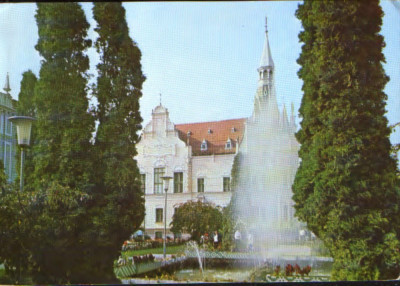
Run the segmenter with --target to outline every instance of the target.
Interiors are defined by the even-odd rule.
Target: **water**
[[[307,234],[305,226],[294,217],[294,210],[291,189],[299,163],[298,153],[299,145],[295,137],[296,127],[294,117],[293,105],[290,120],[285,107],[280,111],[277,104],[274,79],[274,66],[270,67],[263,67],[259,69],[267,71],[268,76],[260,78],[258,87],[254,102],[253,114],[247,121],[243,139],[239,147],[239,169],[237,183],[235,189],[236,197],[234,201],[234,212],[237,221],[246,226],[242,231],[252,233],[255,243],[266,258],[296,255],[312,255],[310,245],[303,245]]]
[[[196,242],[197,241],[189,241],[187,245],[187,249],[190,250],[190,249],[194,249],[197,256],[197,257],[199,264],[199,269],[202,274],[203,272],[203,261],[204,255],[202,255],[198,245]],[[204,251],[202,251],[203,253],[204,254]]]

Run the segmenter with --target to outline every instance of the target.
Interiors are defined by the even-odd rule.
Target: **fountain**
[[[298,153],[299,145],[294,135],[296,131],[294,116],[294,108],[292,103],[292,113],[289,121],[286,107],[280,112],[277,104],[274,77],[275,71],[268,40],[268,31],[266,31],[266,39],[259,69],[259,81],[254,103],[253,115],[247,121],[244,136],[239,148],[238,159],[238,174],[235,198],[233,203],[235,216],[245,223],[255,240],[265,259],[288,257],[311,256],[312,249],[300,241],[301,233],[305,231],[305,225],[299,222],[294,216],[294,210],[291,189],[299,163]]]
[[[203,267],[203,263],[199,248],[198,243],[197,245],[196,241],[189,241],[187,245],[187,246],[189,250],[192,249],[195,251],[198,260],[199,266],[199,268],[202,274],[204,272]],[[204,255],[203,256],[204,258]]]
[[[315,276],[306,279],[329,279],[332,258],[315,255],[315,250],[321,243],[312,233],[307,230],[305,225],[295,218],[291,189],[299,163],[298,153],[299,145],[295,137],[296,128],[293,103],[291,109],[292,113],[289,120],[285,105],[280,113],[277,102],[274,78],[275,72],[266,30],[266,37],[260,65],[258,70],[259,76],[258,86],[254,102],[254,108],[252,116],[247,120],[243,138],[239,145],[236,163],[238,171],[234,186],[234,195],[232,201],[236,223],[235,228],[240,230],[244,239],[250,232],[254,241],[252,253],[230,252],[207,252],[194,241],[188,243],[187,257],[197,257],[199,269],[181,269],[173,273],[179,281],[209,281],[214,278],[218,281],[245,281],[250,278],[252,270],[268,271],[278,266],[283,268],[289,264],[301,267],[311,267]],[[284,281],[292,279],[302,280],[303,278],[286,275],[282,277],[274,277],[269,273],[261,281]],[[216,267],[217,262],[223,260],[229,268],[222,269]],[[203,268],[206,257],[209,266],[207,270]]]

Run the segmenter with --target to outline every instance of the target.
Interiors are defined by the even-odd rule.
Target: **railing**
[[[184,261],[187,257],[180,257],[169,260],[163,261],[156,261],[147,263],[143,263],[131,265],[126,265],[115,267],[114,268],[114,273],[115,273],[117,277],[130,277],[136,275],[145,273],[176,263]]]
[[[122,251],[132,250],[136,250],[149,249],[159,248],[163,246],[163,244],[162,240],[153,240],[151,241],[138,241],[130,242],[127,244],[122,246]],[[167,246],[175,246],[184,244],[186,242],[182,241],[177,242],[171,241],[167,241]]]

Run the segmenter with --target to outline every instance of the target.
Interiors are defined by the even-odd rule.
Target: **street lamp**
[[[161,178],[163,179],[164,183],[165,199],[164,218],[164,232],[163,249],[163,253],[164,261],[166,258],[166,233],[167,215],[167,195],[169,184],[170,179],[172,179],[172,177],[170,176],[162,176]]]
[[[23,175],[24,153],[24,148],[30,145],[30,139],[32,123],[35,119],[31,117],[25,116],[12,116],[14,117],[9,117],[8,120],[15,124],[17,128],[17,132],[18,144],[21,148],[21,158],[20,179],[20,190],[22,193],[23,189]]]

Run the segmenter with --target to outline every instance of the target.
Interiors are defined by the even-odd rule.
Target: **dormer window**
[[[230,138],[229,137],[225,144],[225,149],[228,150],[232,149],[232,143]]]
[[[209,128],[208,130],[208,134],[211,134],[212,132],[213,131]]]
[[[191,131],[188,131],[187,134],[188,137],[190,137],[192,133]]]
[[[206,151],[207,149],[207,144],[206,140],[202,140],[204,141],[201,143],[201,151]]]
[[[236,131],[235,127],[232,127],[231,130],[232,133],[235,133]]]

